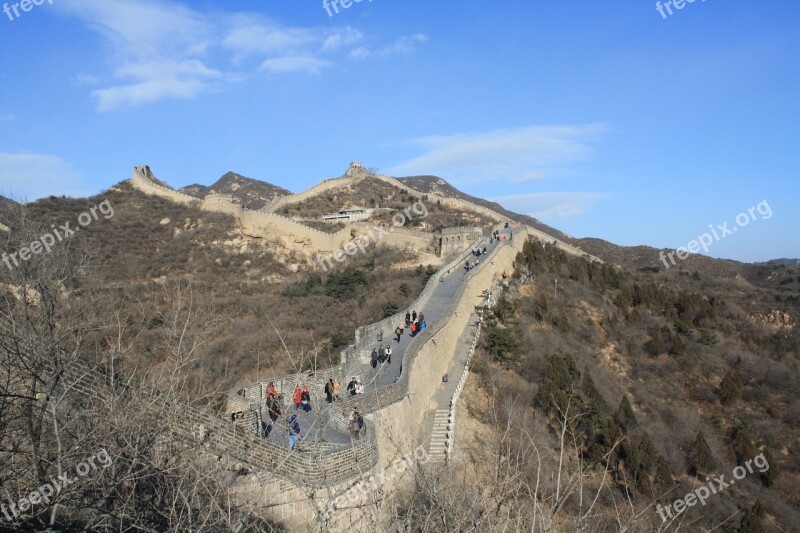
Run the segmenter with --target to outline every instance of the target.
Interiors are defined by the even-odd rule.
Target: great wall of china
[[[484,301],[486,291],[497,285],[503,272],[512,271],[514,259],[529,236],[555,243],[569,253],[586,256],[581,250],[530,227],[512,229],[513,239],[497,244],[478,267],[464,275],[444,314],[416,337],[402,355],[402,370],[396,382],[352,398],[343,398],[327,411],[325,423],[335,431],[347,434],[347,415],[355,403],[368,420],[365,438],[342,444],[321,441],[298,444],[294,451],[259,437],[260,413],[267,384],[272,382],[289,397],[294,383],[302,382],[319,392],[330,377],[336,377],[343,385],[353,366],[368,360],[370,348],[379,332],[388,333],[403,320],[406,310],[427,308],[431,298],[447,275],[456,275],[475,242],[465,242],[466,249],[433,275],[415,303],[395,315],[355,330],[355,344],[342,351],[342,364],[316,372],[274,377],[233,391],[227,398],[226,417],[222,419],[188,409],[176,431],[188,440],[233,462],[238,461],[255,468],[261,490],[255,504],[267,508],[274,518],[296,528],[318,527],[339,530],[353,528],[360,530],[374,526],[375,517],[365,515],[360,508],[370,496],[360,494],[354,502],[349,489],[366,475],[388,469],[398,457],[413,456],[414,450],[430,437],[408,428],[421,428],[442,375],[447,372],[472,312]],[[351,240],[351,230],[368,228],[367,222],[354,223],[334,234],[324,233],[274,213],[282,205],[315,195],[354,177],[350,176],[329,180],[298,195],[284,197],[258,212],[248,212],[219,195],[209,195],[202,201],[161,185],[154,180],[148,167],[136,167],[131,181],[137,189],[178,202],[233,215],[254,232],[266,237],[298,240],[319,252],[332,252]],[[412,230],[386,239],[386,244],[394,246],[417,245],[425,238]],[[455,207],[481,212],[500,222],[506,218],[484,207],[457,199],[441,198]],[[401,475],[388,480],[380,489],[387,492],[408,482],[408,477]],[[420,197],[424,194],[411,189],[392,178],[383,176],[378,178]],[[344,506],[330,503],[346,492],[350,498]],[[229,414],[239,411],[243,416],[232,424]],[[459,389],[466,377],[466,369],[459,381]],[[451,421],[455,413],[451,404]]]

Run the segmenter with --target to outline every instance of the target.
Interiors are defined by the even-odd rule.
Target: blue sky
[[[471,195],[500,200],[507,208],[530,214],[576,237],[593,236],[624,245],[683,246],[713,225],[734,224],[736,215],[766,200],[772,213],[711,246],[707,255],[749,261],[800,255],[800,97],[800,3],[793,0],[696,0],[664,18],[651,1],[476,1],[364,0],[329,16],[319,0],[162,1],[158,0],[48,0],[16,14],[0,14],[0,192],[29,200],[52,194],[84,195],[96,193],[130,176],[134,164],[149,164],[156,175],[177,188],[194,182],[209,184],[230,170],[299,192],[324,178],[340,175],[353,159],[391,175],[438,174]]]

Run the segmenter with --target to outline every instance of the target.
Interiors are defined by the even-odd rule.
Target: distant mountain
[[[454,187],[445,180],[436,176],[425,175],[427,176],[413,176],[397,178],[406,185],[424,193],[440,193],[448,197],[452,197],[471,202],[493,210],[510,218],[524,223],[558,239],[571,244],[574,239],[569,235],[549,226],[530,216],[517,213],[506,209],[500,204],[466,194]]]
[[[272,184],[240,175],[229,171],[216,182],[210,186],[194,184],[183,187],[179,191],[201,199],[210,193],[229,194],[242,204],[248,205],[253,209],[259,209],[276,197],[290,195],[290,191]]]
[[[793,259],[782,258],[770,260],[765,263],[755,263],[758,264],[778,265],[795,266],[800,266],[800,259]]]

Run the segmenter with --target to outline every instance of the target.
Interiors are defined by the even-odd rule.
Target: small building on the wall
[[[334,214],[325,215],[320,218],[321,220],[331,222],[350,221],[352,222],[366,220],[372,216],[374,210],[360,207],[351,207],[349,208],[343,209]]]
[[[439,256],[445,258],[456,255],[467,247],[471,245],[483,235],[480,227],[462,226],[461,227],[447,228],[443,229],[440,233],[438,245],[439,252]]]

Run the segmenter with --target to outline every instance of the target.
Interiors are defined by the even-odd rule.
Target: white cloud
[[[274,54],[278,55],[299,50],[320,40],[311,28],[293,27],[285,27],[274,21],[251,15],[234,14],[228,17],[224,25],[222,41],[222,46],[234,53],[234,58],[237,63],[248,57]]]
[[[434,174],[456,182],[500,181],[518,183],[545,179],[570,173],[573,165],[588,158],[594,152],[590,143],[606,132],[606,127],[596,124],[576,126],[534,126],[511,129],[500,129],[487,132],[432,136],[411,140],[407,143],[423,148],[421,154],[387,169],[387,173],[397,176],[427,174]]]
[[[330,62],[312,57],[285,57],[269,59],[263,62],[261,67],[263,70],[275,73],[304,72],[318,74],[323,67],[330,65]]]
[[[363,33],[349,26],[347,26],[341,30],[336,31],[328,36],[323,43],[322,50],[325,51],[329,51],[336,50],[342,47],[353,45],[363,39]]]
[[[398,54],[408,54],[414,51],[419,43],[427,42],[428,38],[423,34],[415,34],[410,36],[403,36],[387,46],[381,47],[375,50],[371,50],[365,46],[358,47],[350,52],[351,57],[357,59],[363,59],[374,56],[380,57]]]
[[[492,198],[491,200],[499,203],[509,210],[529,215],[546,223],[561,221],[573,218],[583,213],[599,202],[611,195],[604,193],[580,192],[547,192],[545,193],[529,193]]]
[[[105,75],[78,74],[75,79],[77,86],[93,86],[92,95],[100,112],[147,104],[166,99],[190,99],[209,92],[220,90],[260,72],[279,73],[307,72],[318,73],[325,67],[333,64],[330,54],[339,53],[343,56],[365,36],[354,27],[310,27],[290,26],[256,13],[213,10],[202,11],[171,0],[72,0],[53,5],[56,11],[77,19],[102,38],[110,53],[109,60],[116,66]],[[374,53],[381,55],[409,50],[426,37],[418,35],[398,41]]]
[[[74,170],[63,159],[53,155],[30,153],[6,153],[0,152],[0,194],[13,197],[19,201],[30,201],[50,195],[66,195],[78,197],[88,196],[97,192],[90,187],[84,177]]]

